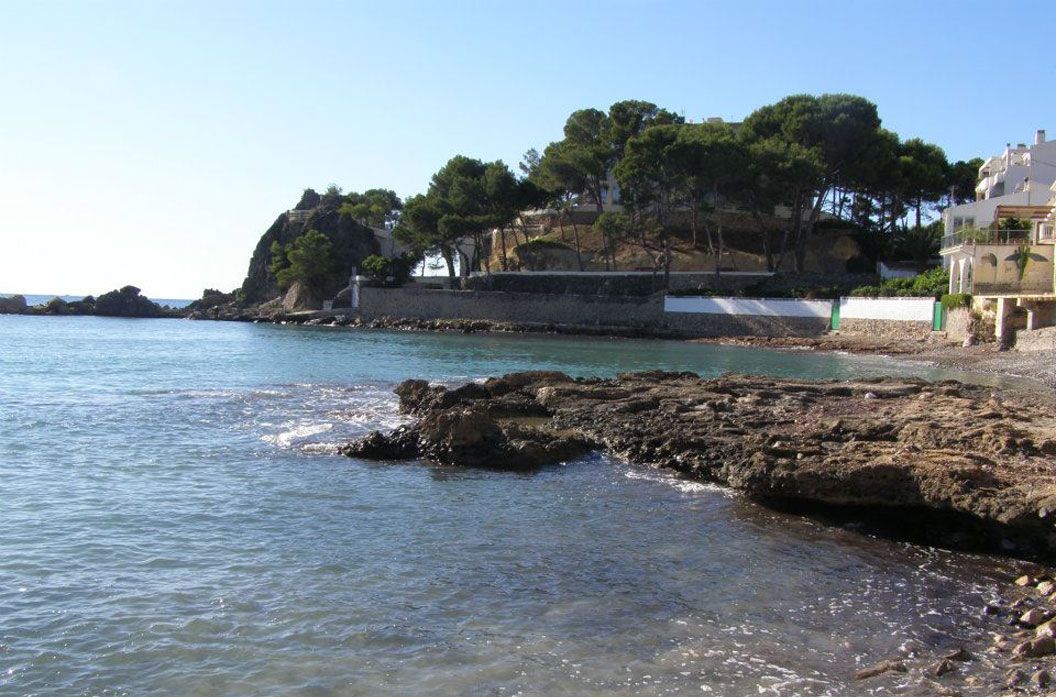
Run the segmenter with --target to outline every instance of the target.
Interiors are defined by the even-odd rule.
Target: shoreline
[[[629,327],[503,322],[490,320],[456,319],[428,320],[386,317],[367,320],[330,311],[304,313],[281,316],[193,317],[188,318],[266,323],[445,333],[480,334],[535,334],[624,339],[655,339],[724,346],[761,348],[779,351],[808,351],[822,353],[861,355],[919,363],[945,369],[1024,380],[1045,388],[1053,394],[1047,396],[1056,402],[1056,352],[1000,350],[996,343],[984,343],[966,347],[942,337],[926,340],[888,339],[878,340],[860,336],[835,333],[813,337],[726,336],[722,337],[688,337],[676,331]]]
[[[1009,562],[1020,578],[994,584],[979,596],[978,612],[994,620],[993,643],[981,642],[944,655],[899,654],[857,672],[860,681],[888,672],[915,672],[939,688],[958,681],[962,687],[1004,689],[1047,686],[1056,670],[1056,541],[1049,511],[1056,508],[1056,475],[1048,459],[1056,453],[1056,416],[1022,396],[958,382],[888,378],[810,381],[736,375],[705,379],[691,373],[646,372],[621,375],[614,379],[572,378],[561,373],[537,371],[513,374],[452,388],[409,379],[396,388],[402,410],[415,420],[388,433],[374,432],[341,448],[342,455],[365,460],[427,460],[443,466],[529,471],[598,451],[639,465],[667,469],[688,480],[718,484],[771,508],[887,538],[960,551],[993,553],[1029,562]]]

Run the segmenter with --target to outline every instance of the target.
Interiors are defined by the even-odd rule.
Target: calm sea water
[[[877,540],[760,508],[713,487],[688,483],[642,467],[594,456],[527,475],[437,468],[420,463],[368,464],[334,455],[334,447],[359,433],[400,423],[391,387],[408,376],[456,382],[526,368],[557,368],[583,376],[649,368],[692,369],[709,375],[736,370],[815,378],[928,370],[884,361],[659,342],[418,334],[183,321],[0,316],[0,695],[863,695],[866,686],[849,680],[856,667],[893,655],[908,640],[934,651],[983,634],[989,627],[962,608],[979,606],[988,579],[1008,571],[1001,562]],[[868,682],[872,694],[903,694],[914,678],[896,674]]]

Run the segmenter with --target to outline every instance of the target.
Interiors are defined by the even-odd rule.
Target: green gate
[[[939,301],[935,301],[933,308],[933,331],[940,331],[945,328],[946,320],[946,315],[944,305]]]
[[[838,330],[840,327],[840,300],[838,298],[833,301],[830,326],[831,330]]]

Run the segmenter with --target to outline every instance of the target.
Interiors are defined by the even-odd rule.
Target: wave
[[[727,496],[733,495],[729,489],[715,484],[690,480],[670,471],[656,468],[645,469],[640,466],[626,465],[622,473],[626,479],[649,481],[665,485],[687,494],[720,493]]]

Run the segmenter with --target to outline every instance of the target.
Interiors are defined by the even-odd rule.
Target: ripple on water
[[[581,375],[651,367],[719,372],[734,369],[838,377],[883,367],[849,358],[777,354],[663,342],[623,342],[339,332],[217,323],[72,321],[0,317],[0,482],[0,694],[377,695],[855,695],[863,688],[849,677],[857,667],[893,655],[909,640],[932,652],[987,633],[989,620],[963,610],[981,603],[989,578],[1009,572],[1002,562],[887,542],[764,510],[714,487],[595,455],[533,474],[454,470],[414,463],[370,464],[332,455],[335,446],[370,430],[402,424],[392,386],[403,378],[427,375],[455,383],[524,368],[559,368]],[[907,676],[880,676],[867,685],[873,695],[905,693]]]

